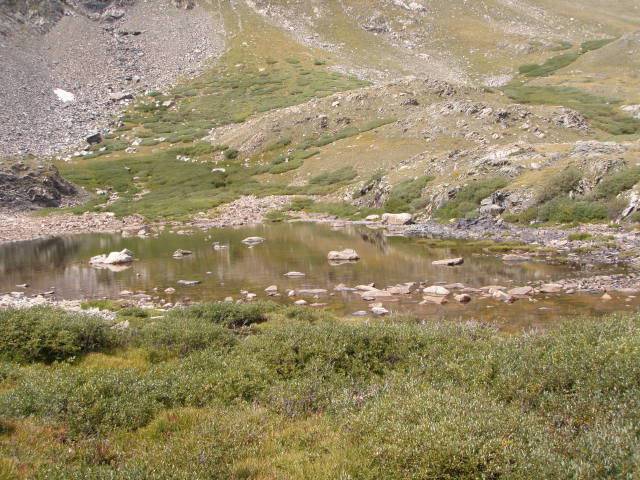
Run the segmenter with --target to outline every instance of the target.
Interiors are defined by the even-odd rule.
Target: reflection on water
[[[172,301],[187,296],[194,300],[217,300],[229,296],[238,297],[240,290],[249,290],[262,295],[267,286],[275,284],[283,291],[289,288],[325,288],[331,291],[339,282],[350,286],[374,282],[381,287],[412,281],[460,283],[473,287],[491,285],[520,286],[532,281],[549,281],[581,275],[575,267],[537,262],[511,264],[484,253],[480,248],[461,245],[438,248],[411,239],[386,237],[384,231],[357,227],[335,230],[323,225],[305,224],[284,224],[235,229],[214,230],[189,236],[165,234],[155,239],[124,238],[119,235],[85,235],[10,244],[0,247],[0,291],[12,291],[17,284],[30,283],[29,294],[56,288],[58,298],[115,297],[123,290],[151,292],[154,287],[161,291],[170,286],[178,290]],[[470,305],[418,306],[419,296],[407,297],[388,306],[392,310],[413,310],[428,317],[496,320],[530,326],[565,315],[596,314],[619,309],[636,308],[635,300],[603,302],[596,296],[576,295],[543,299],[538,302],[520,301],[511,306],[477,298]],[[132,250],[138,260],[129,268],[121,271],[92,268],[87,262],[92,256],[124,249]],[[345,312],[366,308],[366,303],[352,294],[340,294],[324,299],[335,309]],[[325,257],[329,251],[352,247],[361,255],[361,262],[336,266],[331,266]],[[458,256],[465,257],[465,265],[454,268],[434,267],[432,260]],[[263,236],[267,241],[251,249],[240,241],[250,236]],[[179,248],[193,251],[193,255],[179,259],[172,258],[172,253]],[[198,280],[203,283],[195,287],[179,287],[177,280]],[[300,271],[307,274],[304,278],[290,279],[283,275],[290,271]],[[217,250],[212,245],[214,241],[229,247]]]

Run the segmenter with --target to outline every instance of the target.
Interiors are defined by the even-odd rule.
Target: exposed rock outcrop
[[[42,165],[32,166],[23,162],[16,162],[6,166],[0,164],[0,208],[8,210],[23,210],[47,207],[58,207],[71,200],[78,192],[73,185],[61,177],[57,169],[51,165]]]

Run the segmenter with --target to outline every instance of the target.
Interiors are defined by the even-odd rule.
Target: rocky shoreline
[[[291,221],[325,223],[337,229],[351,225],[374,229],[384,229],[387,236],[403,236],[436,241],[458,241],[487,242],[495,247],[491,252],[506,262],[523,262],[532,261],[573,263],[587,270],[578,278],[554,279],[551,285],[540,282],[517,287],[490,286],[490,289],[471,289],[459,284],[445,286],[449,291],[444,298],[427,293],[424,301],[434,303],[453,301],[464,302],[477,298],[491,298],[509,303],[523,297],[533,299],[538,295],[551,293],[566,295],[584,293],[607,296],[609,291],[630,295],[640,292],[640,272],[637,268],[640,249],[640,233],[605,225],[588,225],[567,229],[523,227],[489,219],[455,222],[444,224],[432,221],[409,225],[386,225],[378,218],[362,221],[347,221],[326,215],[298,213]],[[31,240],[37,238],[92,233],[119,233],[125,236],[154,237],[165,231],[186,235],[213,228],[226,228],[260,224],[270,211],[286,209],[290,199],[283,196],[258,198],[252,196],[241,198],[218,209],[215,216],[201,214],[188,222],[172,222],[149,224],[141,215],[117,219],[113,213],[87,213],[80,215],[64,214],[45,216],[36,216],[24,213],[0,212],[0,243]],[[0,307],[23,307],[44,304],[68,308],[55,299],[54,292],[25,295],[26,292],[12,292],[0,297]],[[181,303],[167,302],[160,292],[124,292],[127,300],[134,306],[159,309],[172,308]],[[398,292],[406,294],[430,287],[426,285],[410,286],[406,288],[384,287],[379,289],[372,286],[369,293],[376,307],[385,309],[377,303],[398,300]],[[310,302],[287,291],[287,298],[291,298],[296,305],[326,306],[321,297]],[[628,272],[605,275],[595,267],[605,265],[623,267]],[[358,292],[358,286],[336,286],[337,291]],[[252,301],[259,296],[247,293],[233,301]],[[589,269],[600,273],[588,276]],[[267,292],[266,299],[274,296]]]
[[[65,214],[42,216],[35,216],[31,214],[20,212],[0,212],[0,246],[4,243],[34,240],[41,238],[90,233],[116,233],[136,231],[142,229],[145,225],[144,219],[139,216],[131,216],[120,219],[111,213],[86,213],[81,215]]]

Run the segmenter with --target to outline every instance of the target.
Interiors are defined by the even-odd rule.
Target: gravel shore
[[[9,242],[33,240],[38,238],[85,233],[110,233],[131,230],[141,229],[145,223],[143,218],[138,216],[131,216],[120,219],[109,213],[88,213],[81,215],[64,214],[45,216],[35,216],[24,213],[6,213],[0,212],[0,244]]]

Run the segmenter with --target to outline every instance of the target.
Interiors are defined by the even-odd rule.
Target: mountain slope
[[[515,221],[547,220],[581,208],[590,221],[618,217],[635,199],[634,183],[626,179],[602,196],[595,193],[601,182],[618,182],[616,175],[635,180],[633,157],[637,152],[640,122],[624,109],[623,99],[613,99],[587,87],[599,82],[581,83],[580,72],[601,71],[607,82],[633,82],[633,66],[624,67],[626,51],[634,44],[635,6],[588,0],[580,13],[572,3],[514,0],[404,2],[399,0],[358,1],[235,0],[228,2],[203,1],[199,8],[214,20],[215,34],[224,38],[226,52],[199,76],[137,96],[101,142],[59,164],[66,177],[98,194],[80,210],[109,210],[121,215],[140,213],[151,218],[184,218],[216,215],[215,208],[245,195],[311,196],[321,204],[344,204],[361,215],[373,209],[405,208],[420,216],[446,218],[505,212]]]

